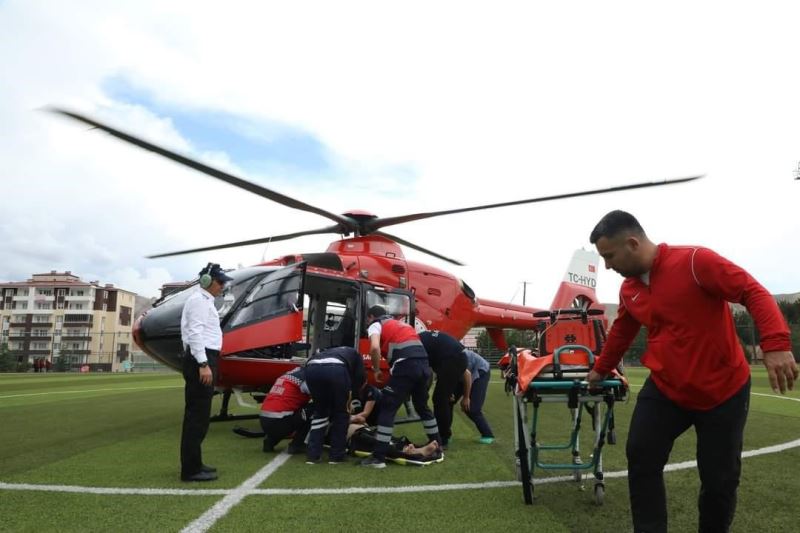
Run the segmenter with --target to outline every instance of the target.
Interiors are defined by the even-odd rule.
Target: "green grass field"
[[[549,532],[616,532],[630,530],[626,479],[621,475],[607,479],[605,505],[593,505],[591,480],[584,485],[563,481],[536,485],[534,506],[523,505],[521,486],[514,482],[512,405],[495,373],[485,410],[498,438],[493,446],[478,444],[476,430],[463,414],[456,415],[452,445],[443,463],[422,468],[394,466],[378,471],[346,465],[305,465],[303,457],[292,457],[260,483],[241,490],[240,486],[280,455],[262,453],[260,440],[241,438],[230,431],[235,424],[256,428],[257,421],[214,423],[204,445],[204,460],[220,469],[220,480],[196,486],[179,482],[178,447],[182,414],[182,380],[178,374],[48,374],[0,375],[0,531],[180,531],[208,513],[217,504],[230,503],[228,513],[209,518],[210,531],[356,531],[378,528],[383,531],[493,531],[522,529]],[[800,455],[800,396],[795,390],[784,398],[774,397],[762,369],[755,369],[745,451],[798,441],[789,449],[745,458],[734,532],[796,530],[796,501]],[[671,531],[696,531],[696,500],[699,482],[694,467],[667,473]],[[624,441],[634,400],[617,406],[618,445],[603,449],[606,474],[625,470]],[[540,441],[555,442],[567,439],[569,415],[564,405],[545,405],[540,428]],[[694,433],[690,430],[675,443],[671,464],[694,459]],[[397,425],[396,432],[423,441],[420,424]],[[629,373],[634,397],[646,374],[636,368]],[[583,450],[589,450],[589,436],[585,433]]]

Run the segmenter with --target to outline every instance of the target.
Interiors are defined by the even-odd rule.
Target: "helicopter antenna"
[[[798,167],[794,170],[795,180],[800,180],[800,161],[798,161],[797,166]]]
[[[265,260],[266,254],[272,239],[272,237],[270,237],[268,241],[267,241],[262,254],[261,262],[263,263]]]

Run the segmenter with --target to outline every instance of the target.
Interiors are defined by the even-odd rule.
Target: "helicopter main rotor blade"
[[[379,235],[385,237],[405,246],[435,257],[459,266],[465,266],[465,264],[432,251],[390,234],[383,232],[377,231],[372,234],[375,235]]]
[[[476,206],[472,207],[440,211],[412,214],[393,217],[377,218],[366,223],[367,230],[374,231],[386,226],[445,215],[517,205],[534,203],[562,199],[644,188],[684,183],[702,178],[704,175],[652,182],[647,182],[621,186],[548,196],[536,198]]]
[[[80,114],[56,107],[48,107],[46,110],[75,120],[102,130],[122,140],[146,150],[154,152],[164,157],[199,171],[205,174],[283,205],[293,208],[317,214],[339,223],[342,229],[341,233],[348,233],[354,231],[356,227],[350,219],[321,209],[237,177],[141,139],[106,125]]]
[[[148,259],[168,257],[189,254],[198,252],[222,249],[257,244],[287,240],[302,236],[329,233],[340,233],[340,227],[337,225],[324,228],[274,236],[243,241],[210,246],[160,254],[147,256]]]

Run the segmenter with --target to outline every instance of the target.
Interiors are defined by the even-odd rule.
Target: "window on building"
[[[14,302],[13,304],[13,308],[22,310],[26,310],[28,307],[28,302],[24,301],[20,301],[18,302]]]
[[[123,326],[130,326],[131,322],[132,313],[132,309],[127,306],[120,306],[119,319],[119,324]]]
[[[36,302],[35,307],[36,310],[51,310],[52,308],[52,303],[48,302]],[[25,303],[27,307],[27,302],[22,302],[20,303]]]
[[[33,350],[41,351],[46,350],[48,350],[48,343],[44,342],[33,342],[31,346]]]
[[[52,296],[53,294],[53,289],[51,288],[38,288],[36,292],[37,295],[46,296]]]

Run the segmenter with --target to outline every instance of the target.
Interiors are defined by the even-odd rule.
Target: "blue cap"
[[[223,283],[229,281],[233,280],[233,278],[227,275],[223,270],[219,264],[213,264],[206,272],[211,278],[219,281]]]

